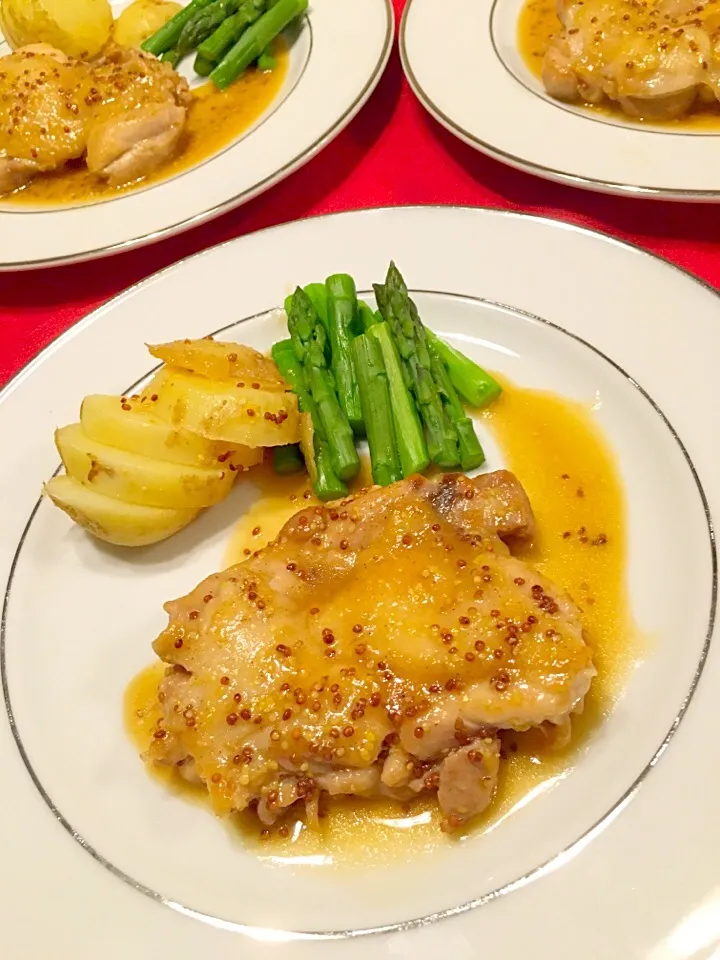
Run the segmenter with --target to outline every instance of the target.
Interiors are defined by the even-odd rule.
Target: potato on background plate
[[[181,5],[170,0],[136,0],[123,10],[115,22],[113,29],[113,38],[117,44],[131,48],[139,48],[145,40],[154,34],[169,20],[182,9]]]
[[[113,25],[112,9],[108,0],[2,0],[0,7],[0,25],[9,44],[14,48],[36,43],[48,43],[69,56],[79,59],[87,59],[98,55],[110,38]]]

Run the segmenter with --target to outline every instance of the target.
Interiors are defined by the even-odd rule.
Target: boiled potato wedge
[[[84,399],[81,408],[80,420],[83,432],[93,441],[153,459],[222,470],[231,465],[235,469],[246,469],[262,462],[263,451],[239,446],[232,447],[174,427],[154,414],[152,401],[141,402],[139,398],[98,395],[90,395]]]
[[[88,59],[98,55],[110,38],[113,24],[112,10],[108,0],[3,0],[0,9],[0,18],[5,36],[13,48],[38,43],[47,43],[69,56],[79,59]]]
[[[114,545],[132,547],[146,546],[167,539],[192,522],[198,514],[199,510],[181,510],[138,505],[111,498],[98,493],[69,476],[61,475],[50,480],[44,487],[45,494],[75,522],[95,537]]]
[[[182,9],[181,5],[171,0],[135,0],[128,7],[124,9],[115,22],[113,29],[113,38],[118,45],[131,48],[139,48],[143,42],[154,34],[177,13]]]
[[[188,510],[210,506],[222,500],[228,494],[236,474],[228,469],[211,469],[156,460],[93,441],[84,432],[80,424],[72,424],[56,431],[55,442],[68,475],[100,494],[130,503],[159,507]]]
[[[281,391],[289,389],[272,359],[245,345],[208,339],[195,340],[182,340],[148,347],[151,354],[169,365],[216,380],[231,380],[244,383],[248,387],[257,382],[262,389]]]
[[[174,427],[197,433],[207,438],[221,441],[229,446],[240,444],[250,447],[268,447],[299,442],[299,413],[295,394],[239,386],[235,382],[214,380],[176,368],[163,367],[143,392],[145,397],[158,396],[153,403],[153,413],[161,417]]]
[[[300,436],[299,443],[310,479],[314,485],[318,478],[315,458],[314,439],[314,428],[311,415],[306,412],[300,413]]]

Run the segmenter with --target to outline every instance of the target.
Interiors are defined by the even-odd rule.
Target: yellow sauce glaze
[[[20,205],[73,205],[111,200],[132,190],[146,187],[178,175],[200,164],[229,146],[266,111],[278,94],[285,80],[289,59],[288,48],[282,40],[277,40],[273,52],[278,64],[272,72],[262,72],[252,67],[225,91],[218,91],[210,81],[193,92],[193,101],[188,110],[188,119],[177,156],[148,177],[121,187],[108,186],[88,171],[83,161],[67,165],[64,169],[38,177],[13,195],[1,199],[0,203]]]
[[[640,647],[628,608],[625,580],[626,538],[624,495],[613,455],[587,407],[548,393],[524,389],[504,382],[504,394],[483,416],[482,428],[493,433],[502,451],[504,464],[516,474],[525,487],[535,511],[538,530],[533,544],[515,552],[568,590],[583,612],[583,621],[598,670],[582,716],[573,719],[573,736],[569,748],[553,752],[539,732],[506,735],[498,792],[492,806],[473,825],[472,833],[491,827],[565,773],[572,764],[578,748],[612,707]],[[236,818],[244,843],[253,845],[260,855],[285,861],[337,864],[383,864],[400,856],[417,855],[462,841],[463,837],[443,835],[435,797],[425,795],[407,805],[396,802],[338,798],[328,802],[320,831],[308,831],[300,820],[285,820],[259,842],[259,825],[254,815]],[[253,474],[262,495],[234,530],[226,560],[229,565],[242,560],[274,538],[288,518],[312,501],[307,476],[278,477],[265,465]],[[159,719],[157,685],[165,666],[155,663],[131,683],[126,696],[125,717],[129,733],[141,752],[146,749]],[[162,780],[178,785],[173,773],[162,772]],[[205,791],[193,790],[191,796],[202,797]]]
[[[556,12],[556,0],[525,0],[518,22],[517,42],[519,51],[527,67],[534,76],[541,80],[543,59],[552,38],[561,31],[561,25]],[[688,116],[680,119],[643,121],[629,117],[619,106],[607,101],[601,105],[581,104],[592,115],[622,120],[634,124],[644,124],[680,132],[714,132],[720,130],[720,104],[716,102],[710,104],[697,102]]]

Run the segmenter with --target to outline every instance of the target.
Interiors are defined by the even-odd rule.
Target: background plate
[[[528,71],[516,49],[517,20],[524,0],[449,0],[441,5],[432,0],[407,0],[400,29],[400,52],[406,76],[419,101],[445,128],[476,149],[510,165],[551,180],[599,192],[675,200],[720,201],[720,168],[717,163],[719,136],[682,133],[680,128],[662,129],[621,122],[603,122],[584,111],[560,104],[545,95],[541,83]],[[452,57],[437,56],[437,36],[454,52]]]
[[[32,208],[0,203],[0,270],[14,270],[90,259],[154,241],[189,228],[252,199],[309,161],[350,122],[371,95],[385,68],[392,45],[394,17],[390,0],[312,0],[308,16],[293,43],[288,74],[283,91],[250,131],[225,150],[201,164],[173,178],[107,202],[71,208]],[[113,5],[116,11],[128,4],[123,0]]]

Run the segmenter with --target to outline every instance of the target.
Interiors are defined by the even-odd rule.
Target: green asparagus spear
[[[198,46],[198,56],[204,61],[216,64],[220,62],[227,51],[237,42],[244,31],[252,24],[261,17],[267,7],[266,0],[243,0],[234,14],[221,23],[213,33]],[[200,75],[209,75],[211,71]]]
[[[426,330],[429,342],[434,346],[446,365],[453,385],[462,398],[471,406],[479,408],[490,403],[498,397],[502,391],[500,384],[490,375],[469,358],[442,340],[433,331]]]
[[[273,457],[273,466],[276,473],[280,475],[291,475],[304,470],[305,466],[303,458],[300,451],[299,445],[294,444],[279,446],[273,447],[272,451]]]
[[[176,61],[174,66],[206,39],[211,36],[214,32],[226,19],[237,11],[240,0],[214,0],[209,6],[197,12],[184,26],[172,52]]]
[[[357,310],[360,332],[368,332],[372,326],[383,322],[381,317],[378,313],[373,311],[364,301],[358,299],[357,306]]]
[[[275,344],[272,349],[272,355],[281,374],[297,395],[300,411],[311,416],[314,428],[313,443],[316,476],[314,484],[315,494],[323,501],[339,499],[347,494],[347,488],[337,476],[333,470],[328,442],[324,434],[317,407],[310,394],[303,368],[296,356],[292,341],[288,339]]]
[[[177,42],[186,23],[190,21],[199,11],[210,5],[214,0],[190,0],[189,4],[182,9],[141,45],[143,50],[154,55],[159,56],[173,47]]]
[[[360,436],[364,432],[363,417],[353,359],[352,349],[357,305],[356,288],[351,276],[344,274],[337,274],[326,278],[327,306],[327,328],[331,351],[331,367],[334,377],[339,401],[355,434]]]
[[[271,72],[276,69],[277,65],[276,59],[268,47],[257,60],[257,69],[263,72]]]
[[[355,448],[352,430],[336,394],[335,383],[326,358],[327,334],[307,294],[299,286],[293,295],[288,315],[288,325],[295,353],[302,364],[307,380],[310,393],[318,409],[320,423],[329,445],[333,466],[339,478],[344,481],[351,479],[358,473],[360,465],[358,454]]]
[[[485,460],[484,452],[476,434],[472,420],[466,415],[458,394],[453,385],[446,366],[440,354],[433,343],[428,343],[434,379],[440,393],[447,414],[457,433],[461,468],[466,471],[478,468]]]
[[[395,265],[391,263],[384,287],[375,286],[376,297],[381,314],[389,324],[405,368],[405,379],[415,398],[420,416],[424,426],[428,450],[432,462],[444,468],[451,468],[459,465],[459,454],[456,434],[445,412],[432,375],[431,363],[422,325],[416,323],[413,313],[414,305],[409,297],[405,284]]]
[[[302,288],[310,300],[318,316],[326,330],[328,317],[327,310],[327,295],[326,288],[324,283],[311,283]],[[285,298],[284,305],[285,312],[289,315],[290,307],[293,298],[292,294]]]
[[[302,288],[311,301],[321,321],[327,330],[328,318],[328,301],[326,285],[323,283],[311,283]]]
[[[278,0],[275,4],[244,32],[211,74],[211,79],[219,89],[226,89],[251,63],[255,61],[288,24],[303,14],[307,9],[309,0]],[[201,50],[205,57],[206,52]]]
[[[422,473],[429,465],[428,452],[416,406],[409,390],[405,383],[400,358],[388,325],[382,321],[370,327],[369,334],[378,344],[381,350],[388,382],[390,399],[397,443],[403,476],[407,477],[416,473]]]
[[[215,65],[198,53],[196,56],[193,67],[196,74],[203,77],[208,77]]]
[[[361,335],[352,342],[352,353],[359,386],[359,392],[370,452],[373,478],[375,483],[384,486],[402,479],[403,475],[396,441],[387,376],[380,347],[375,339],[367,335]]]

